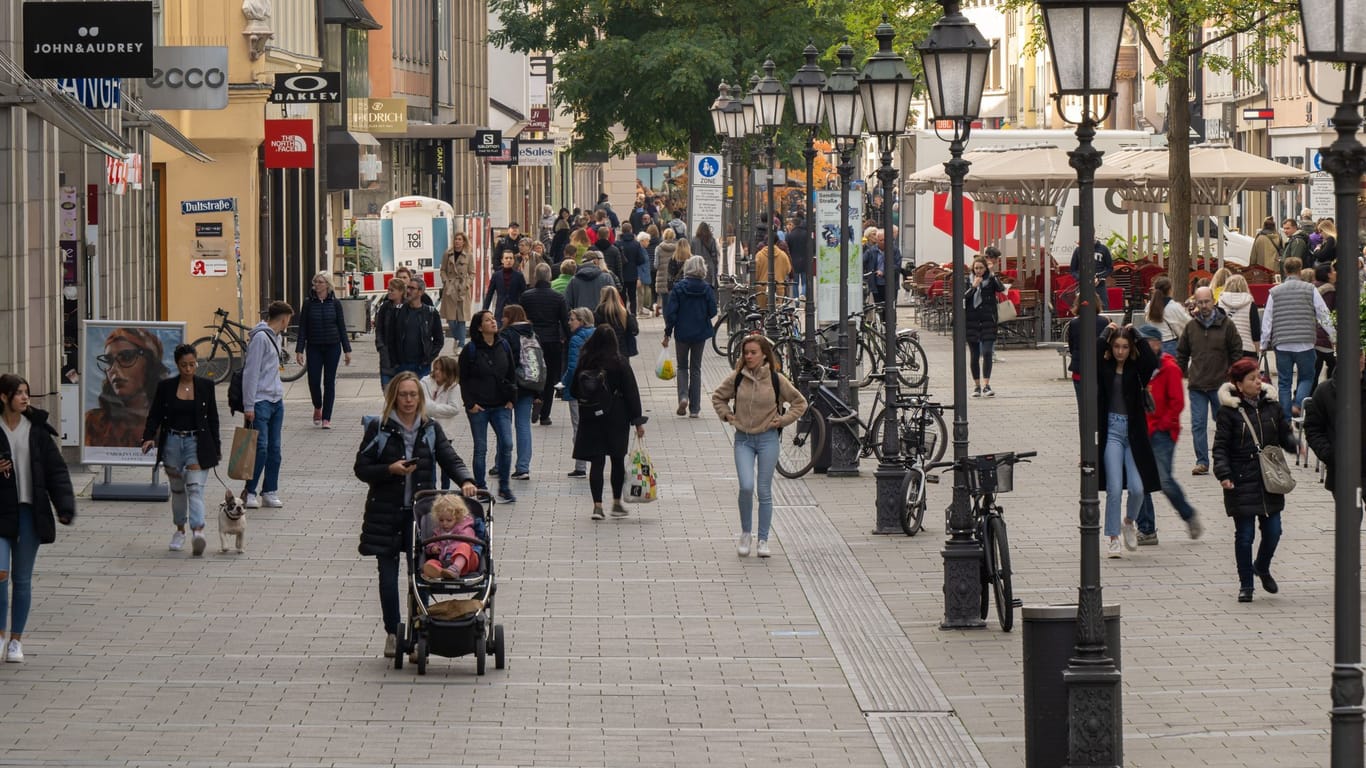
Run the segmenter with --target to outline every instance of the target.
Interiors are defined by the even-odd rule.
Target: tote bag
[[[231,448],[229,453],[228,474],[230,478],[238,480],[250,480],[254,474],[258,434],[257,430],[245,427],[235,427]]]

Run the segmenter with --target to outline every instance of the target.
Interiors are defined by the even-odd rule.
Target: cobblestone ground
[[[779,484],[773,559],[735,557],[735,487],[730,433],[705,410],[700,421],[674,417],[674,385],[649,376],[662,327],[648,319],[635,363],[651,419],[646,440],[662,478],[662,498],[621,520],[590,522],[586,481],[566,479],[570,441],[567,411],[557,405],[552,426],[535,428],[532,480],[517,483],[518,504],[497,507],[498,620],[508,627],[509,669],[477,678],[472,658],[434,659],[425,678],[385,663],[373,561],[355,554],[364,488],[350,473],[362,415],[379,411],[379,388],[367,339],[357,342],[356,366],[343,372],[334,431],[313,429],[305,383],[292,384],[287,395],[283,508],[252,513],[245,556],[218,553],[213,519],[205,558],[168,551],[169,505],[90,501],[86,473],[78,523],[40,553],[24,663],[0,665],[0,764],[201,765],[815,765],[1024,765],[1021,631],[942,631],[942,514],[949,488],[932,485],[927,529],[915,538],[873,536],[873,464],[852,480],[816,476]],[[1157,503],[1161,544],[1103,563],[1106,601],[1122,605],[1126,766],[1313,766],[1327,763],[1332,608],[1331,501],[1306,469],[1290,503],[1276,569],[1282,592],[1237,604],[1231,532],[1214,479],[1189,477],[1192,455],[1184,432],[1176,469],[1209,529],[1192,542],[1165,501]],[[1074,400],[1054,351],[1002,351],[993,380],[997,398],[970,401],[971,450],[1038,450],[1039,460],[1017,468],[1015,492],[1006,498],[1017,596],[1029,604],[1068,602],[1075,598],[1077,480]],[[926,334],[934,394],[949,400],[951,349],[944,336]],[[727,373],[719,358],[708,357],[706,389]],[[120,480],[146,479],[146,471],[119,470]],[[454,442],[468,460],[467,429]]]

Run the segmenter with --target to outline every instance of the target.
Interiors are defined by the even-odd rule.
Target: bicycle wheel
[[[780,435],[780,451],[776,468],[782,476],[792,479],[800,478],[811,470],[824,445],[826,427],[824,417],[814,410],[809,410],[797,422],[783,429]]]
[[[198,364],[197,375],[204,377],[217,384],[226,383],[235,367],[235,361],[233,353],[227,343],[219,341],[217,336],[206,336],[196,340],[192,343]]]
[[[988,518],[987,525],[988,536],[987,543],[987,550],[993,565],[992,584],[996,602],[996,611],[1002,631],[1012,631],[1014,603],[1013,598],[1006,526],[1002,517],[993,515]]]
[[[882,369],[882,358],[878,345],[861,338],[858,344],[858,355],[856,359],[856,369],[851,379],[857,382],[857,386],[861,389],[867,387],[873,380],[873,375]]]
[[[739,360],[741,355],[744,340],[750,335],[750,331],[746,330],[740,330],[731,335],[727,345],[727,357],[731,366],[735,366]]]
[[[990,597],[993,588],[994,558],[994,553],[989,543],[987,528],[985,517],[981,517],[974,504],[973,514],[979,521],[976,526],[976,540],[983,545],[983,556],[980,569],[980,618],[985,621],[990,611]]]
[[[298,363],[296,355],[291,352],[297,342],[297,332],[291,327],[284,334],[284,340],[280,348],[280,357],[281,379],[287,382],[296,381],[306,373],[306,366]]]
[[[883,449],[884,425],[892,416],[888,409],[884,408],[873,416],[869,422],[865,445],[865,451],[862,455],[866,457],[871,454],[878,462],[882,462],[884,454]]]
[[[723,355],[727,354],[727,350],[722,348],[722,338],[729,339],[730,334],[728,330],[729,323],[727,322],[728,314],[724,312],[719,314],[713,325],[713,332],[710,342],[710,346],[717,355]],[[724,332],[723,338],[723,326],[727,326],[727,332]]]
[[[926,504],[924,496],[924,472],[918,467],[911,467],[905,474],[902,486],[902,495],[903,502],[900,512],[900,520],[903,531],[909,536],[914,536],[922,529]]]
[[[928,375],[928,365],[925,353],[921,346],[915,339],[908,337],[902,337],[897,340],[896,355],[899,379],[907,389],[918,389],[926,386]]]
[[[949,432],[941,410],[925,406],[919,406],[908,411],[906,416],[902,419],[902,434],[903,444],[912,455],[923,456],[926,462],[937,462],[941,460],[946,451],[949,440]]]
[[[774,348],[781,372],[795,383],[797,379],[797,371],[803,353],[802,344],[789,338],[777,342]]]

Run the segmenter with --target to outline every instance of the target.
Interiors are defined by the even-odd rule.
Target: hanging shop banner
[[[406,133],[408,120],[406,98],[354,98],[348,100],[348,126],[349,130],[374,134],[395,133]]]
[[[527,131],[544,133],[549,131],[550,119],[550,109],[547,107],[531,107],[529,113]]]
[[[313,121],[309,119],[293,120],[278,120],[266,119],[265,124],[265,166],[269,169],[305,169],[314,167]]]
[[[152,467],[156,461],[156,451],[142,453],[141,444],[151,402],[159,381],[178,374],[173,359],[174,349],[185,340],[185,324],[179,322],[83,321],[81,335],[82,362],[81,373],[81,408],[83,415],[81,462],[85,464],[139,466]]]
[[[89,76],[147,78],[153,76],[153,3],[149,0],[111,0],[104,2],[23,2],[23,67],[28,76],[34,78],[77,78]]]
[[[694,234],[701,223],[707,223],[713,234],[719,239],[723,239],[721,223],[725,197],[725,189],[723,167],[723,159],[720,155],[693,153],[690,156],[688,186],[688,234]]]
[[[105,156],[106,179],[110,192],[118,197],[124,195],[128,184],[128,163],[125,159]]]
[[[154,50],[154,68],[152,76],[144,81],[140,97],[145,107],[152,109],[221,110],[228,106],[228,48],[220,46],[156,46]]]
[[[555,155],[554,143],[549,141],[539,142],[520,140],[516,143],[517,151],[517,165],[532,167],[550,167],[554,165]]]
[[[840,205],[841,193],[837,190],[816,190],[817,276],[817,320],[822,323],[839,321],[841,226]],[[847,212],[848,227],[843,234],[848,243],[848,305],[852,310],[861,307],[863,301],[861,255],[861,225],[863,214],[863,195],[854,189],[850,196],[850,206]]]
[[[88,109],[102,110],[119,109],[121,105],[121,78],[63,78],[56,81],[57,88],[74,98]]]
[[[269,97],[270,103],[341,103],[341,72],[317,72],[315,73],[277,73],[275,77],[275,85]]]
[[[470,140],[470,147],[476,157],[492,158],[501,155],[503,150],[501,131],[493,130],[477,130]]]
[[[530,56],[528,60],[529,79],[528,84],[528,100],[530,104],[549,105],[549,98],[550,87],[554,80],[554,56]]]

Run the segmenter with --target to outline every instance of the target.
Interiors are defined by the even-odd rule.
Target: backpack
[[[230,415],[238,413],[245,413],[245,408],[243,388],[243,372],[245,368],[245,358],[243,366],[236,369],[231,373],[227,393]],[[278,345],[272,331],[270,339],[276,350],[277,362],[280,354]]]
[[[362,453],[369,451],[372,447],[376,448],[375,457],[381,456],[389,438],[389,434],[382,427],[379,416],[368,415],[362,417],[363,428],[367,433],[373,425],[376,429],[376,434],[360,448]],[[428,425],[422,432],[421,436],[431,455],[434,459],[436,455],[435,444],[435,430]]]
[[[576,398],[580,405],[580,410],[594,417],[604,416],[610,409],[613,394],[605,371],[601,369],[580,370],[577,375],[578,391]]]
[[[781,399],[781,391],[777,372],[771,369],[770,372],[771,382],[774,392],[777,411],[780,415],[784,412],[783,403]],[[737,371],[734,380],[734,389],[737,394],[740,384],[743,379],[743,371]]]
[[[520,356],[515,369],[515,376],[517,384],[520,388],[537,391],[543,390],[546,382],[547,374],[544,352],[537,338],[534,335],[520,338]]]

